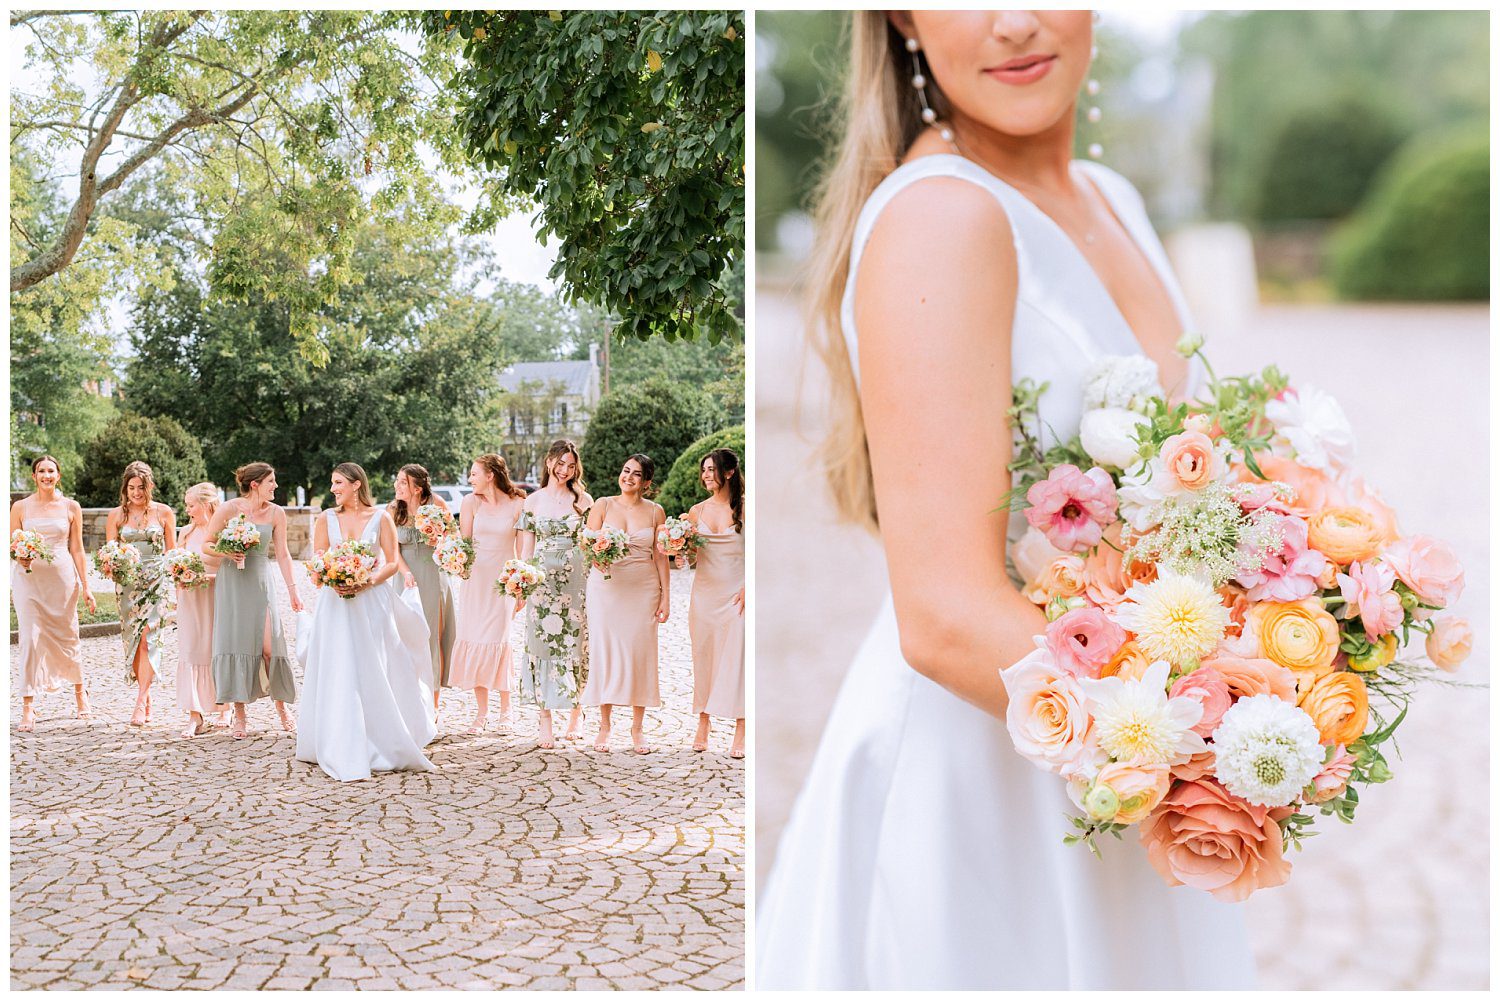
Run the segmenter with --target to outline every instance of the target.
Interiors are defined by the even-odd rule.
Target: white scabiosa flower
[[[1256,806],[1279,807],[1292,803],[1321,770],[1326,756],[1316,724],[1304,711],[1276,696],[1261,694],[1240,699],[1227,711],[1212,736],[1216,776],[1228,791]]]
[[[1158,662],[1149,667],[1141,678],[1130,680],[1117,676],[1104,679],[1079,679],[1093,718],[1095,738],[1100,746],[1115,761],[1137,764],[1174,764],[1183,762],[1206,748],[1203,739],[1191,729],[1201,720],[1203,708],[1200,702],[1187,697],[1169,698],[1166,690],[1169,667],[1166,663]]]
[[[1139,452],[1138,429],[1150,423],[1146,417],[1125,409],[1110,407],[1085,412],[1080,423],[1080,441],[1085,452],[1100,466],[1115,469],[1126,469],[1137,461]]]
[[[1349,465],[1355,457],[1355,436],[1347,417],[1334,397],[1310,386],[1288,391],[1281,399],[1266,403],[1265,414],[1277,431],[1275,443],[1287,447],[1300,465],[1335,473]]]
[[[1163,395],[1157,365],[1143,355],[1108,356],[1097,362],[1084,387],[1084,410],[1114,408],[1136,410],[1142,408],[1149,397]]]
[[[1117,610],[1115,617],[1118,624],[1136,635],[1136,643],[1148,657],[1180,666],[1211,654],[1224,636],[1230,621],[1230,613],[1213,587],[1196,577],[1171,573],[1165,573],[1152,582],[1132,586],[1126,593],[1126,601]]]

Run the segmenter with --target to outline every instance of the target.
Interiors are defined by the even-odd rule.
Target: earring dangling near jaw
[[[939,125],[937,112],[930,105],[926,92],[928,80],[922,69],[919,54],[921,47],[918,39],[912,37],[905,40],[905,48],[911,54],[912,62],[911,84],[917,94],[922,107],[920,116],[923,122],[928,125],[938,125],[939,133],[943,140],[951,144],[953,143],[953,133],[951,128],[946,125]]]

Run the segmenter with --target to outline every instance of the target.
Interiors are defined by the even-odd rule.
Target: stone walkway
[[[16,734],[20,700],[12,706],[11,988],[436,989],[741,988],[744,974],[744,768],[726,756],[733,725],[716,720],[709,753],[692,754],[691,667],[686,623],[692,572],[673,571],[673,614],[661,633],[662,709],[648,712],[649,757],[629,753],[628,714],[616,720],[612,754],[567,742],[548,752],[534,747],[536,713],[515,702],[513,727],[465,736],[473,700],[454,690],[444,693],[438,739],[429,749],[436,773],[380,773],[369,781],[338,783],[293,757],[294,736],[280,732],[268,700],[251,707],[251,738],[236,743],[223,730],[188,742],[177,737],[184,719],[173,704],[175,634],[168,636],[167,681],[156,686],[152,723],[141,731],[127,726],[134,694],[122,684],[119,636],[83,641],[95,721],[71,720],[72,691],[41,698],[36,732]]]
[[[1390,756],[1395,781],[1363,791],[1358,822],[1350,827],[1320,816],[1316,836],[1293,859],[1295,871],[1289,886],[1256,894],[1245,908],[1262,987],[1281,989],[1380,988],[1485,988],[1489,981],[1489,690],[1424,687],[1399,735],[1401,757]],[[1483,685],[1489,681],[1489,484],[1486,400],[1488,317],[1484,307],[1457,306],[1271,307],[1208,331],[1211,360],[1225,376],[1274,362],[1295,379],[1334,393],[1344,405],[1358,437],[1361,467],[1398,512],[1403,530],[1442,537],[1455,547],[1466,568],[1467,588],[1456,611],[1472,620],[1476,647],[1457,680]],[[834,520],[820,480],[809,472],[820,433],[824,392],[816,364],[802,370],[798,314],[784,293],[757,296],[757,512],[756,731],[756,879],[762,886],[774,858],[776,842],[812,757],[839,684],[881,602],[886,575],[881,547],[870,535]],[[794,518],[803,531],[777,532]]]

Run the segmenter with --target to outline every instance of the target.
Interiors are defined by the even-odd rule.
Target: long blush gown
[[[69,523],[67,518],[39,517],[23,518],[23,529],[39,533],[55,554],[53,562],[33,561],[30,573],[25,572],[18,563],[12,562],[11,587],[19,628],[19,679],[17,695],[31,697],[83,683],[81,646],[77,607],[82,588],[68,545]]]
[[[475,511],[472,540],[475,548],[475,560],[468,580],[462,582],[458,602],[456,640],[454,644],[448,683],[451,687],[468,690],[479,688],[508,691],[512,681],[512,653],[509,634],[515,607],[514,600],[495,591],[494,586],[506,561],[515,557],[516,525],[520,501],[497,506],[480,504]]]
[[[700,539],[690,603],[689,622],[694,674],[694,712],[730,719],[745,718],[745,618],[733,600],[745,585],[745,536],[731,527],[727,532],[712,533],[700,522],[697,526]]]
[[[658,680],[658,648],[656,612],[661,598],[661,585],[654,559],[655,527],[629,533],[629,549],[626,556],[611,566],[608,580],[598,568],[591,569],[587,584],[589,675],[581,703],[588,706],[614,705],[656,707],[661,705]]]
[[[205,585],[191,588],[176,588],[179,653],[175,687],[177,707],[184,712],[196,712],[205,716],[215,711],[216,697],[212,669],[214,598],[215,584],[211,581]],[[212,541],[204,529],[195,525],[189,527],[178,541],[179,547],[198,553],[204,562],[206,571],[213,574],[219,570],[221,558],[205,551],[205,545]]]
[[[1102,844],[1102,862],[1080,846],[1063,844],[1067,816],[1076,813],[1058,778],[1035,767],[1016,753],[1003,723],[908,667],[901,655],[896,618],[888,595],[843,683],[756,908],[757,984],[760,988],[986,988],[1111,989],[1233,988],[1254,986],[1253,964],[1239,908],[1185,887],[1168,888],[1133,835]],[[1071,437],[1079,429],[1083,383],[1097,358],[1142,353],[1137,339],[1087,260],[1059,226],[1017,191],[965,157],[949,154],[920,157],[896,169],[870,196],[857,223],[841,321],[852,357],[858,359],[853,306],[860,254],[881,210],[906,186],[931,178],[956,179],[978,186],[1001,202],[1013,231],[1018,263],[1018,295],[1012,325],[1012,377],[1051,384],[1041,401],[1041,418],[1058,436]],[[1191,329],[1183,299],[1139,196],[1127,181],[1101,164],[1075,165],[1093,181],[1163,281],[1186,329]],[[912,331],[913,352],[938,331]],[[1010,525],[1014,540],[1025,523],[1018,515]]]

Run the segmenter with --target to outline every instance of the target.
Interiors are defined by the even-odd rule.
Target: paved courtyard
[[[1320,817],[1317,835],[1293,859],[1295,873],[1289,886],[1256,894],[1246,907],[1262,987],[1285,989],[1376,988],[1485,988],[1489,982],[1489,690],[1424,688],[1399,734],[1401,757],[1391,756],[1396,781],[1364,791],[1356,826]],[[1397,509],[1404,531],[1443,537],[1455,547],[1466,567],[1467,589],[1456,610],[1475,625],[1476,649],[1457,680],[1486,685],[1489,676],[1488,315],[1483,306],[1267,307],[1245,316],[1201,307],[1211,360],[1227,376],[1275,362],[1293,378],[1337,394],[1357,431],[1361,468]],[[783,289],[757,296],[757,446],[758,490],[756,685],[756,879],[763,886],[781,832],[848,664],[882,601],[885,570],[880,545],[867,534],[834,520],[813,463],[825,396],[815,363],[803,370],[797,313]],[[794,517],[805,531],[777,532]],[[1203,286],[1203,306],[1212,306],[1213,286]]]
[[[673,571],[671,620],[661,630],[662,709],[648,712],[649,757],[629,753],[628,712],[616,721],[612,754],[592,752],[596,714],[586,720],[587,743],[535,748],[536,713],[516,702],[512,727],[465,736],[473,702],[463,693],[445,692],[430,773],[384,773],[362,782],[339,783],[293,757],[294,735],[281,733],[269,700],[251,707],[251,738],[235,742],[223,730],[190,741],[178,738],[184,720],[173,704],[175,634],[168,635],[166,681],[156,686],[151,724],[141,731],[127,726],[135,698],[122,682],[122,648],[118,635],[82,641],[95,720],[72,720],[72,691],[41,698],[35,733],[16,733],[20,700],[11,705],[11,988],[438,989],[741,988],[744,974],[744,762],[727,758],[732,725],[717,720],[708,753],[692,753],[691,668],[687,629],[691,571]],[[290,634],[292,620],[283,594],[281,614]]]

